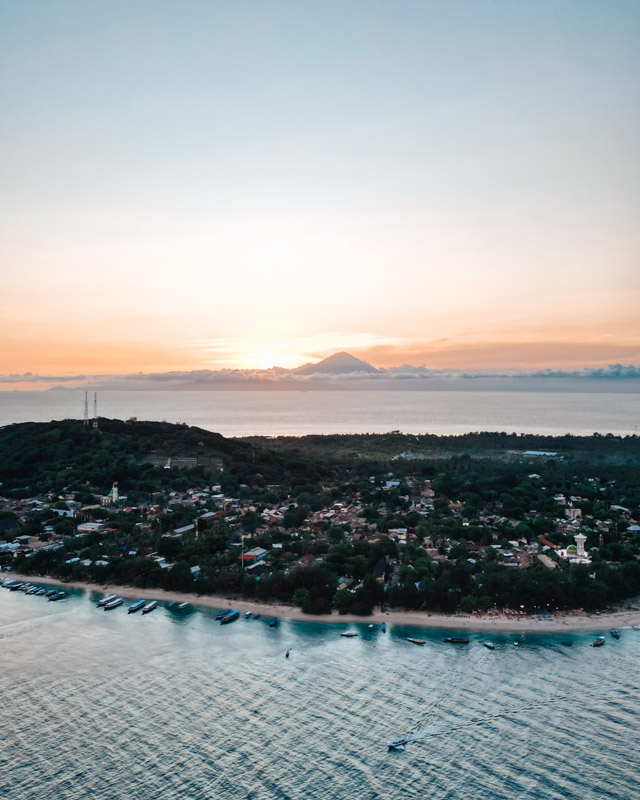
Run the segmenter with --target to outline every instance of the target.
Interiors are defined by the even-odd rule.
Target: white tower
[[[577,533],[574,537],[576,543],[577,549],[577,554],[578,558],[584,558],[586,554],[585,555],[585,550],[584,546],[587,538],[583,533]]]

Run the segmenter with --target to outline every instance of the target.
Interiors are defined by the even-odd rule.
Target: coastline
[[[143,589],[122,585],[103,585],[81,582],[65,583],[55,578],[23,575],[2,572],[11,579],[93,591],[102,594],[118,593],[126,598],[165,601],[187,602],[194,606],[219,609],[232,605],[242,613],[248,611],[298,621],[329,623],[359,623],[364,624],[385,622],[389,625],[412,626],[424,628],[465,630],[479,632],[539,632],[546,633],[576,631],[598,631],[640,624],[640,606],[621,610],[589,614],[582,612],[556,613],[552,620],[538,620],[536,616],[515,617],[502,614],[481,616],[471,615],[458,615],[421,611],[377,611],[366,617],[351,614],[341,615],[335,612],[327,615],[309,615],[294,606],[241,599],[231,601],[224,596],[174,592],[157,589]]]

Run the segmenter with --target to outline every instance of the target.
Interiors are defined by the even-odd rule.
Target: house
[[[104,523],[98,522],[86,522],[78,525],[76,529],[78,533],[92,533],[103,532],[105,528]]]
[[[258,577],[269,571],[270,567],[266,562],[262,561],[258,561],[248,566],[245,571],[248,574]]]
[[[238,558],[244,562],[247,562],[252,564],[257,562],[264,558],[267,554],[266,550],[260,547],[256,547],[246,553],[242,553]]]

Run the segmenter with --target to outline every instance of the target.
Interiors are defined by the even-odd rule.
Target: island
[[[474,433],[458,436],[407,435],[394,430],[387,434],[234,439],[187,425],[100,418],[96,426],[75,420],[10,425],[0,429],[0,565],[4,571],[71,582],[117,585],[290,604],[309,614],[371,614],[376,608],[486,615],[502,612],[545,618],[557,611],[608,609],[637,597],[640,587],[640,436],[545,437],[498,433]]]

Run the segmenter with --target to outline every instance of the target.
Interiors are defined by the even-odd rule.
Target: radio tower
[[[83,421],[84,426],[88,426],[89,424],[88,411],[88,394],[85,390],[84,411],[84,423]]]
[[[98,423],[97,402],[97,392],[94,392],[94,412],[93,425],[93,429],[98,429]]]

